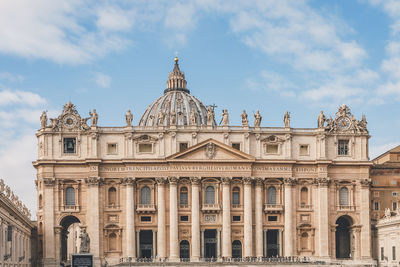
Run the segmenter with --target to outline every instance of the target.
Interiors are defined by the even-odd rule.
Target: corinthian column
[[[193,177],[191,179],[192,187],[191,194],[192,194],[191,209],[192,219],[191,232],[192,238],[191,247],[192,245],[191,261],[199,261],[200,255],[200,212],[199,197],[200,199],[199,190],[200,178],[198,177]]]
[[[230,186],[231,178],[227,177],[223,177],[222,180],[222,204],[223,208],[222,219],[222,257],[230,257],[232,256],[231,241],[231,211],[230,190]]]
[[[170,218],[170,235],[169,239],[170,245],[169,244],[170,250],[169,259],[170,261],[174,261],[178,260],[179,256],[179,252],[178,231],[178,223],[177,200],[177,183],[178,179],[175,177],[170,177],[168,178],[170,186],[169,188],[170,196],[170,212],[169,210]]]
[[[262,192],[263,186],[263,179],[261,178],[257,178],[256,180],[255,197],[255,226],[256,248],[256,257],[263,257],[263,226],[262,217],[263,209],[262,211],[263,196]]]
[[[44,232],[46,233],[44,236],[44,263],[52,264],[56,257],[56,250],[59,254],[60,248],[60,243],[55,243],[54,220],[54,207],[55,209],[54,200],[54,193],[55,179],[47,178],[43,179],[44,189]]]
[[[371,179],[361,179],[360,182],[360,215],[361,235],[361,253],[357,252],[356,254],[361,255],[361,259],[371,259],[371,228],[369,224],[370,220],[370,191]]]
[[[156,178],[157,186],[157,201],[158,199],[157,208],[157,239],[158,253],[157,257],[160,259],[165,259],[166,257],[166,244],[165,211],[165,185],[166,179],[162,177],[158,177],[160,178]]]
[[[292,188],[295,182],[295,178],[285,178],[284,183],[285,198],[284,231],[284,256],[293,256],[294,254],[293,246],[296,242],[296,241],[293,234],[294,232],[293,213],[292,192]]]
[[[126,189],[126,206],[125,204],[126,210],[126,256],[129,257],[135,258],[135,250],[135,244],[136,246],[135,239],[135,219],[134,190],[135,179],[133,178],[128,178],[123,181],[125,183]]]
[[[251,192],[252,178],[250,177],[245,177],[247,178],[243,178],[244,188],[244,257],[252,257],[253,255],[252,244],[253,246],[252,237],[252,203]]]
[[[328,190],[328,186],[330,182],[330,178],[319,178],[315,180],[319,187],[318,188],[318,200],[319,228],[319,252],[321,258],[329,258],[329,215]]]

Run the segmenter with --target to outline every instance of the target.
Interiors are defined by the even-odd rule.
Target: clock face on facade
[[[75,117],[76,116],[66,116],[65,118],[64,116],[63,122],[64,120],[64,124],[67,128],[71,128],[75,126],[76,125],[76,121],[77,121]]]
[[[350,122],[351,122],[349,118],[347,117],[342,117],[338,119],[338,125],[339,129],[343,130],[347,130],[350,126]]]

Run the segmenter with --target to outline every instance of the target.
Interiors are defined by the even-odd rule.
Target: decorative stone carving
[[[93,127],[97,127],[98,119],[98,115],[95,108],[94,110],[93,108],[93,112],[89,111],[89,115],[91,116],[91,126]]]
[[[133,117],[133,113],[132,115],[131,110],[128,110],[126,114],[125,115],[126,120],[126,124],[129,128],[130,127],[132,126]]]
[[[360,181],[360,185],[363,187],[370,187],[371,183],[371,179],[361,179]]]
[[[258,132],[256,135],[255,133],[255,136],[256,140],[260,140],[261,136]]]
[[[90,177],[85,179],[85,183],[89,186],[96,186],[100,185],[104,182],[104,178],[96,177]]]
[[[248,127],[248,125],[249,127],[248,116],[245,110],[244,109],[241,115],[242,127]]]
[[[166,115],[166,113],[161,110],[160,110],[158,114],[158,126],[163,126],[164,124],[165,119]]]
[[[245,177],[241,180],[243,180],[243,184],[247,185],[251,185],[252,184],[253,178],[251,177]]]
[[[196,138],[197,136],[197,132],[193,132],[192,134],[192,138]]]
[[[41,126],[41,130],[42,129],[46,128],[47,124],[47,116],[46,111],[43,111],[40,117]]]
[[[320,111],[320,114],[319,114],[317,122],[318,128],[324,128],[324,126],[326,119],[325,114],[324,116],[323,111]]]
[[[224,126],[228,126],[229,124],[229,114],[227,110],[228,109],[224,109],[222,113],[222,125]]]
[[[262,117],[259,111],[258,109],[254,115],[255,120],[254,121],[254,127],[260,127],[262,119]]]
[[[192,185],[199,185],[201,181],[201,178],[199,177],[190,177],[190,182],[191,180]]]
[[[313,179],[313,184],[321,186],[327,186],[331,183],[331,179],[328,177],[323,177],[321,178],[317,178]]]
[[[327,125],[325,128],[326,131],[331,132],[339,132],[339,133],[343,132],[345,133],[349,132],[356,133],[360,133],[358,134],[364,133],[368,134],[366,118],[363,116],[362,120],[358,121],[353,114],[351,114],[349,107],[345,105],[341,105],[335,115],[335,119],[334,120],[331,118],[327,120]]]
[[[87,233],[85,228],[82,228],[79,236],[80,240],[80,249],[79,253],[89,253],[90,251],[90,239],[88,233]]]
[[[91,138],[94,140],[98,140],[99,138],[99,133],[98,132],[95,132],[91,133]]]
[[[297,179],[293,177],[288,177],[290,178],[284,178],[283,180],[285,185],[291,186],[295,186],[293,185],[297,184]]]
[[[390,218],[391,216],[391,212],[389,208],[386,208],[384,214],[384,218]]]
[[[169,177],[168,176],[168,180],[170,184],[172,184],[176,185],[178,181],[178,178],[173,176]]]
[[[69,102],[63,106],[63,110],[61,114],[56,118],[50,118],[51,125],[50,126],[53,131],[59,131],[63,130],[74,131],[86,131],[90,129],[86,122],[91,118],[81,118],[75,107],[75,105],[70,102]]]
[[[3,179],[0,179],[0,193],[2,194],[4,192],[5,186]]]
[[[167,179],[164,177],[159,177],[155,178],[155,179],[158,185],[164,185],[165,184]]]
[[[135,186],[135,178],[131,177],[127,178],[123,178],[121,179],[121,183],[126,186],[128,185],[132,185]]]
[[[176,125],[176,113],[173,109],[171,112],[170,110],[170,125]]]
[[[215,157],[216,153],[216,147],[214,143],[208,143],[205,148],[206,150],[205,152],[208,159],[213,159]]]
[[[207,124],[208,126],[212,126],[214,121],[214,117],[215,117],[214,111],[211,106],[208,106],[207,111]]]
[[[54,186],[56,181],[54,178],[44,178],[43,180],[43,184],[46,186]]]
[[[194,108],[192,108],[190,115],[190,119],[191,125],[197,125],[197,114]]]
[[[222,184],[229,185],[232,179],[230,178],[232,177],[223,177],[221,178]]]
[[[287,110],[284,116],[284,120],[283,118],[285,128],[290,128],[290,114]]]
[[[228,139],[229,137],[229,133],[227,132],[223,134],[224,138],[224,139]]]
[[[256,179],[255,177],[255,182],[257,186],[262,186],[264,181],[264,178],[258,177]]]

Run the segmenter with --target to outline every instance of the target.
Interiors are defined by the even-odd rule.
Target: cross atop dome
[[[172,72],[170,72],[167,82],[167,89],[164,90],[164,94],[170,91],[183,91],[189,93],[191,92],[187,89],[187,83],[185,79],[185,74],[180,69],[178,63],[179,59],[177,56],[174,58],[175,64]]]

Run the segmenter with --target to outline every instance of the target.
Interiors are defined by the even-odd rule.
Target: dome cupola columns
[[[178,56],[174,58],[175,63],[173,71],[169,73],[168,79],[167,82],[167,89],[164,90],[164,94],[165,93],[172,91],[183,91],[189,93],[191,92],[187,89],[187,83],[185,79],[185,75],[179,68],[178,60],[179,61]]]

